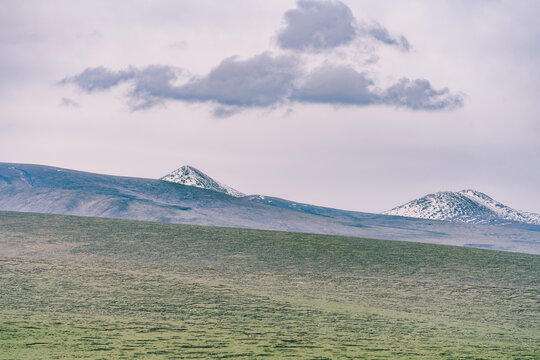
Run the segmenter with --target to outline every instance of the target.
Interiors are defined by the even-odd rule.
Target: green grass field
[[[352,358],[381,359],[540,359],[540,256],[447,246],[331,236],[49,215],[0,212],[0,359],[84,358],[91,359],[129,358],[262,358],[329,359]]]

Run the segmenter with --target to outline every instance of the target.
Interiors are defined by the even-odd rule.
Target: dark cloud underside
[[[348,104],[363,105],[372,104],[377,102],[377,96],[368,88],[375,83],[364,74],[356,72],[354,69],[342,66],[324,66],[315,70],[303,79],[302,84],[296,88],[291,97],[294,100],[302,102],[324,103],[335,104]]]

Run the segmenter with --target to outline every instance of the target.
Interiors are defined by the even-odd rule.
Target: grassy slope
[[[0,297],[0,358],[196,358],[220,357],[369,358],[453,358],[487,359],[502,358],[531,359],[540,357],[540,256],[436,245],[316,235],[48,215],[0,212]]]

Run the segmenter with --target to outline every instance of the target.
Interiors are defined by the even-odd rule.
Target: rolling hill
[[[537,359],[540,352],[540,324],[538,315],[540,256],[451,246],[335,236],[43,214],[0,212],[0,359],[30,359],[189,358],[349,359],[354,358],[385,359]]]

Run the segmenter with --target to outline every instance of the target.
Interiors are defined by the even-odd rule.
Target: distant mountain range
[[[39,165],[0,163],[0,210],[48,213],[117,218],[164,222],[289,231],[434,243],[487,248],[540,254],[540,225],[511,221],[490,226],[341,210],[317,206],[261,195],[240,196],[239,192],[214,180],[192,167],[184,167],[164,177],[167,181],[161,180],[103,175]]]
[[[496,201],[487,195],[478,191],[469,189],[456,192],[440,192],[433,194],[429,194],[421,198],[382,213],[382,214],[416,218],[501,226],[517,223],[522,223],[534,225],[540,225],[540,215],[517,210]],[[162,180],[219,192],[238,197],[245,197],[250,200],[268,205],[306,212],[306,206],[313,210],[313,205],[299,204],[285,200],[259,195],[252,195],[248,196],[232,188],[213,179],[194,167],[186,165],[164,176]]]
[[[425,196],[390,210],[384,212],[382,214],[419,218],[478,224],[483,224],[503,226],[515,223],[522,223],[536,225],[540,225],[540,215],[526,212],[514,209],[496,201],[487,195],[478,191],[469,189],[456,192],[439,192]]]

